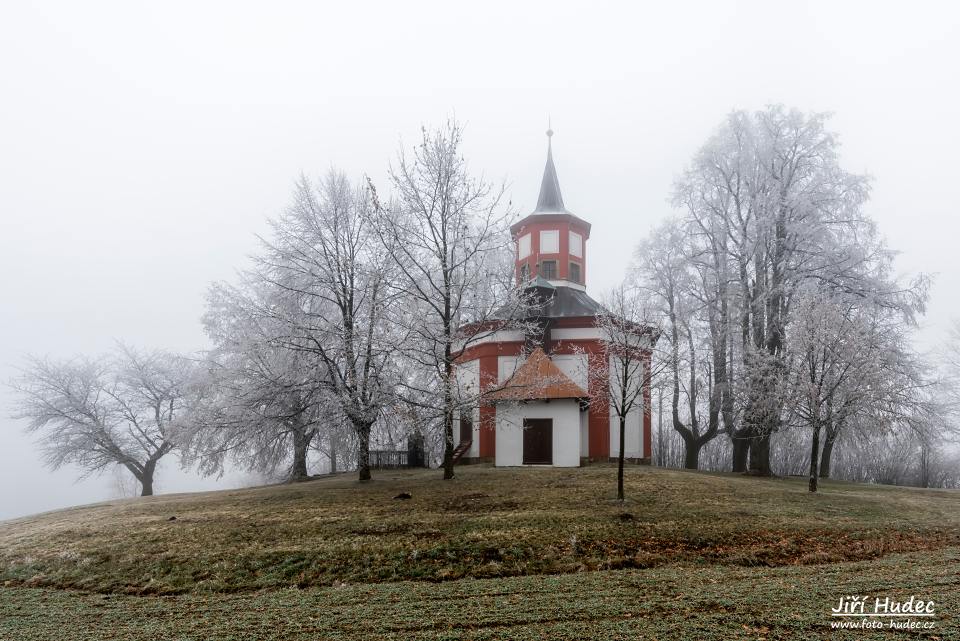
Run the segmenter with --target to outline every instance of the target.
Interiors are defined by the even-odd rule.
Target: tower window
[[[549,254],[559,253],[559,230],[545,230],[540,232],[540,253]]]
[[[557,262],[553,260],[542,261],[540,265],[540,276],[548,280],[552,280],[557,278]]]
[[[576,283],[582,283],[581,278],[581,267],[579,263],[573,262],[569,262],[569,280],[570,280]]]
[[[529,233],[520,237],[518,241],[518,258],[521,259],[528,257],[531,253],[531,237]]]
[[[582,258],[583,240],[581,235],[573,231],[569,231],[569,252],[571,256]]]
[[[530,279],[530,267],[528,263],[523,263],[520,267],[520,278],[522,282]]]

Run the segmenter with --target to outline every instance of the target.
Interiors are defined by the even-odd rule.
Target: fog
[[[835,113],[831,127],[842,136],[844,167],[876,178],[868,210],[900,257],[901,272],[938,274],[921,337],[929,348],[944,340],[951,318],[960,317],[960,257],[955,247],[959,147],[957,63],[960,59],[960,13],[948,5],[810,2],[772,3],[349,3],[46,3],[7,3],[0,10],[0,377],[8,381],[26,353],[60,357],[104,351],[119,339],[137,346],[193,351],[206,347],[200,322],[207,285],[243,267],[269,217],[285,207],[299,172],[316,175],[335,165],[357,179],[366,174],[385,189],[386,168],[400,145],[413,145],[421,128],[454,116],[467,124],[465,154],[474,169],[492,180],[507,180],[512,203],[521,214],[533,209],[545,157],[547,120],[552,118],[554,152],[566,206],[594,225],[588,248],[587,288],[598,294],[621,279],[636,243],[669,212],[671,182],[727,112],[735,108],[757,109],[772,103]],[[13,396],[4,386],[0,390],[0,519],[113,497],[117,492],[112,474],[77,481],[77,469],[47,471],[22,423],[11,419]],[[236,471],[217,481],[180,471],[170,458],[158,474],[158,492],[228,487],[242,482]]]

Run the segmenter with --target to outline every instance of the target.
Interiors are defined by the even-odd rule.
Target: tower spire
[[[556,171],[552,155],[552,138],[554,133],[548,117],[548,129],[546,132],[548,139],[548,148],[547,159],[535,212],[562,212],[566,211],[563,202]]]

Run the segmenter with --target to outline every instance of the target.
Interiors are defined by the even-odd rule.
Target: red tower
[[[516,247],[516,271],[518,282],[522,284],[539,276],[556,286],[572,286],[585,291],[586,275],[586,242],[589,238],[591,225],[568,211],[564,205],[552,153],[552,130],[548,130],[548,154],[536,209],[532,213],[513,225],[511,230]]]

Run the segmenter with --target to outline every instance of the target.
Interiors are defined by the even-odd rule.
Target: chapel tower
[[[547,158],[536,207],[533,212],[510,227],[516,249],[516,276],[521,286],[538,276],[556,287],[572,287],[585,292],[586,276],[586,242],[589,237],[591,225],[567,210],[564,205],[552,152],[552,129],[547,129],[548,145]]]

